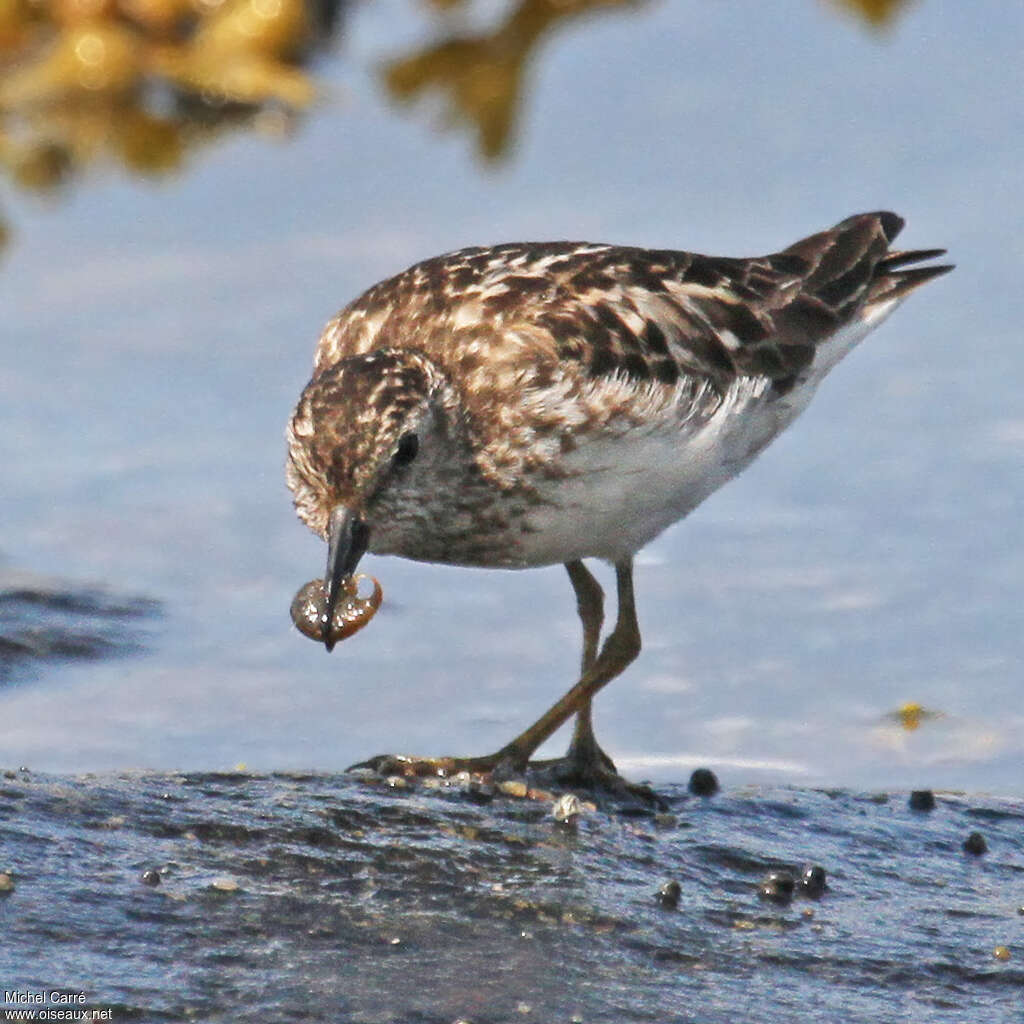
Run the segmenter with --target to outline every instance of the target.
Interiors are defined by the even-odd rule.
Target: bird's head
[[[328,623],[341,590],[341,581],[352,573],[368,546],[380,552],[400,551],[411,535],[430,529],[431,495],[453,472],[443,463],[459,450],[460,405],[445,377],[425,355],[411,350],[384,349],[349,357],[319,372],[304,389],[288,427],[287,478],[299,517],[329,543],[326,579]]]

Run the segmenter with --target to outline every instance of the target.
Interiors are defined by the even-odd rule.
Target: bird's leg
[[[641,638],[636,614],[632,575],[632,558],[615,564],[618,602],[617,622],[595,657],[603,614],[603,595],[599,584],[580,562],[566,563],[576,593],[584,630],[583,669],[579,681],[532,725],[512,741],[493,754],[471,758],[435,758],[427,759],[383,756],[353,767],[370,767],[380,772],[406,774],[449,774],[457,772],[526,771],[532,753],[575,713],[579,717],[568,757],[550,765],[558,781],[577,781],[658,806],[665,806],[648,787],[633,785],[622,780],[594,739],[590,718],[591,700],[599,690],[623,671],[640,654]]]
[[[560,727],[572,714],[582,712],[583,716],[576,728],[583,744],[591,743],[594,749],[599,751],[590,726],[590,701],[600,689],[624,670],[639,655],[641,640],[636,615],[632,576],[632,559],[626,559],[615,565],[618,602],[617,619],[600,652],[584,670],[579,681],[537,721],[494,755],[499,763],[503,761],[517,768],[525,768],[532,753]],[[584,606],[595,588],[600,589],[593,577],[580,563],[575,563],[582,572],[571,569],[570,574],[580,605]],[[588,618],[581,612],[584,629],[584,659],[587,659],[587,644],[600,622],[593,614]]]
[[[581,665],[581,676],[588,672],[596,661],[601,629],[604,617],[604,596],[602,586],[580,560],[564,563],[577,600],[577,608],[583,630],[583,639]],[[557,764],[563,767],[571,766],[576,769],[572,774],[585,774],[585,766],[599,764],[611,772],[616,770],[611,758],[598,746],[593,730],[592,719],[592,701],[588,698],[576,713],[573,736],[566,756],[557,762],[542,762],[543,767],[550,767]]]
[[[604,618],[604,595],[602,587],[593,575],[580,560],[564,563],[577,600],[577,609],[583,629],[583,640],[581,664],[581,674],[586,673],[596,660],[599,640]]]

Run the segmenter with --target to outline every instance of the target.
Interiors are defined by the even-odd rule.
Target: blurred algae
[[[908,0],[831,0],[837,5],[848,10],[862,18],[872,26],[880,28],[889,24],[900,10],[908,5]]]
[[[249,126],[266,107],[277,108],[285,117],[308,108],[315,98],[314,85],[302,67],[324,28],[324,19],[302,0],[0,0],[0,164],[21,188],[48,191],[66,182],[76,171],[107,157],[140,174],[160,174],[180,168],[187,149],[234,126]]]
[[[193,151],[234,131],[255,129],[281,136],[316,102],[318,90],[308,71],[312,56],[333,38],[348,0],[0,0],[0,168],[20,189],[53,193],[87,169],[111,163],[141,176],[161,176],[179,171]],[[611,13],[643,10],[645,0],[510,0],[498,6],[470,0],[420,0],[402,7],[403,15],[420,18],[426,8],[428,41],[385,65],[380,76],[386,92],[398,105],[426,99],[441,100],[443,126],[468,131],[482,160],[493,164],[513,151],[527,78],[544,42],[564,26]],[[876,28],[888,24],[910,0],[828,0],[828,9],[848,11]],[[8,239],[0,215],[0,251]]]
[[[446,37],[411,55],[389,63],[382,74],[390,95],[400,102],[410,102],[433,90],[447,95],[450,124],[464,123],[476,131],[479,154],[490,162],[507,155],[518,116],[525,70],[540,41],[564,22],[600,11],[636,7],[639,0],[522,0],[501,24],[488,33]],[[454,6],[447,0],[443,7]]]

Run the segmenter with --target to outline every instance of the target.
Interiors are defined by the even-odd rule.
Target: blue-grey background
[[[381,79],[385,63],[453,30],[501,19],[501,4],[449,18],[396,0],[352,7],[333,51],[315,68],[327,97],[286,140],[242,134],[199,153],[180,176],[154,184],[96,165],[55,203],[33,199],[3,183],[0,199],[13,233],[0,268],[0,556],[8,568],[155,599],[163,611],[142,625],[143,651],[128,658],[56,665],[20,675],[0,691],[1,761],[55,772],[141,768],[336,769],[378,752],[479,753],[503,743],[574,681],[579,629],[563,569],[487,573],[368,558],[387,604],[369,629],[329,655],[292,630],[287,609],[296,587],[322,571],[323,546],[294,518],[283,479],[283,426],[305,381],[321,324],[362,288],[420,258],[468,244],[538,238],[575,238],[743,255],[774,249],[857,211],[890,207],[906,217],[908,247],[948,246],[958,271],[920,291],[829,378],[806,415],[747,472],[641,554],[636,572],[644,654],[597,702],[598,736],[629,774],[680,780],[697,764],[713,766],[725,780],[1020,791],[1024,733],[1021,705],[1024,449],[1021,160],[1024,156],[1024,6],[917,2],[877,30],[833,3],[680,0],[590,13],[544,37],[525,69],[514,147],[504,161],[483,162],[441,97],[408,108],[391,105]],[[892,715],[910,701],[939,714],[909,732]]]

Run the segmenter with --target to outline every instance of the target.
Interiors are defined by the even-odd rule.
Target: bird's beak
[[[333,650],[334,643],[330,638],[330,629],[335,608],[341,593],[343,579],[351,574],[366,550],[369,538],[369,528],[349,507],[338,505],[330,514],[328,529],[328,553],[325,579],[326,585],[326,604],[321,620],[321,633],[327,651]]]

